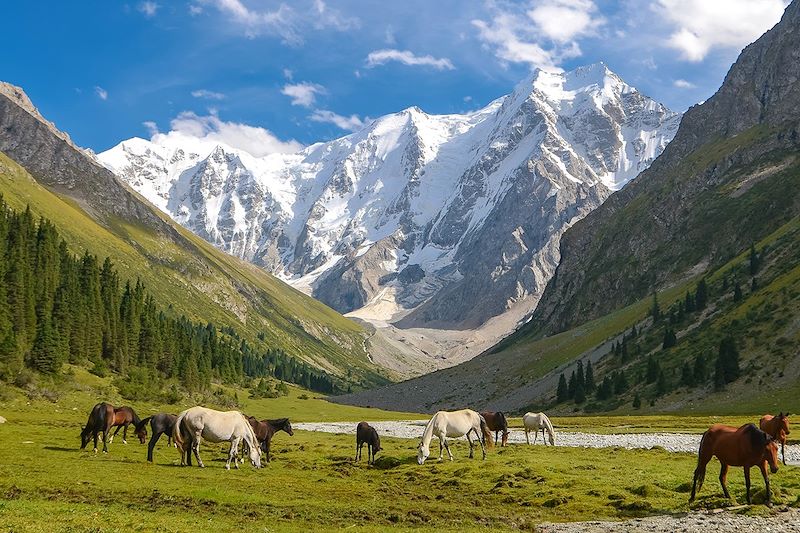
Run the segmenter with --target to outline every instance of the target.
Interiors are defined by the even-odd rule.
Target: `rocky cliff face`
[[[532,309],[559,261],[558,242],[563,231],[602,203],[605,198],[646,168],[674,136],[680,116],[634,90],[601,63],[558,74],[538,71],[518,85],[512,93],[471,114],[434,116],[413,108],[375,120],[360,132],[289,155],[274,154],[261,158],[225,146],[211,145],[172,133],[147,140],[131,139],[100,155],[100,160],[146,197],[185,226],[225,250],[259,264],[343,313],[359,310],[359,316],[398,322],[403,326],[474,328],[516,306]]]
[[[780,23],[743,51],[716,94],[703,104],[690,108],[685,114],[675,138],[653,165],[623,190],[611,196],[606,203],[568,231],[561,240],[561,263],[529,326],[545,333],[560,331],[599,316],[642,297],[655,290],[733,256],[800,212],[798,196],[782,189],[779,170],[795,157],[800,143],[800,4],[796,0],[787,9]]]

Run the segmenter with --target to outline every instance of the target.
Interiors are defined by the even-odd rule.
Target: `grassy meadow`
[[[117,404],[124,404],[106,379],[98,378],[75,366],[70,384],[61,384],[56,401],[30,398],[18,389],[0,389],[0,414],[8,420],[0,429],[0,531],[184,531],[189,529],[270,531],[325,530],[379,531],[389,527],[422,531],[446,528],[468,531],[492,527],[502,530],[531,530],[542,521],[615,520],[646,515],[689,511],[688,492],[695,461],[693,454],[674,454],[662,450],[580,449],[522,445],[490,449],[486,461],[470,460],[465,440],[454,443],[455,462],[416,464],[415,440],[384,438],[377,465],[353,464],[354,438],[350,436],[296,431],[294,437],[279,432],[273,442],[273,461],[260,471],[247,466],[227,472],[224,468],[226,446],[202,444],[201,449],[207,468],[180,468],[178,452],[161,441],[155,451],[155,464],[145,462],[146,446],[130,435],[126,446],[118,436],[107,455],[79,450],[79,431],[91,406],[101,398]],[[288,416],[294,421],[343,421],[409,419],[426,416],[331,404],[293,387],[286,398],[247,400],[245,391],[237,391],[245,412],[260,417]],[[559,430],[604,431],[702,431],[712,418],[646,417],[565,417],[553,419]],[[800,505],[800,468],[784,467],[772,478],[776,504]],[[716,479],[716,467],[712,465],[695,508],[725,506]],[[744,501],[744,480],[739,469],[729,475],[730,491],[740,502]],[[164,406],[133,403],[141,417],[160,410],[176,412],[190,404]],[[754,471],[756,502],[764,497],[760,478]],[[761,505],[742,512],[769,513]]]

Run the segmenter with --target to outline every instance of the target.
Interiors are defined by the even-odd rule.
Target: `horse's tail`
[[[702,436],[698,452],[698,462],[693,477],[693,484],[690,498],[690,502],[694,500],[697,491],[701,490],[703,485],[706,472],[707,461],[703,463],[703,449],[708,435],[708,431],[705,431]]]
[[[508,432],[508,423],[506,418],[503,412],[498,411],[496,414],[500,427],[504,432]]]
[[[485,446],[493,447],[493,441],[491,432],[485,419],[482,415],[479,415],[480,425],[481,430],[482,434],[482,440]]]
[[[173,429],[173,433],[172,438],[176,445],[179,450],[183,450],[184,447],[183,444],[184,443],[181,429],[182,423],[188,411],[188,410],[179,414],[175,422]]]
[[[137,424],[135,421],[135,430],[137,433],[141,431],[151,419],[152,417],[151,415],[150,417],[145,417],[147,418],[140,420]]]

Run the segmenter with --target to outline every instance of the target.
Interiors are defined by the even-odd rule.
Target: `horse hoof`
[[[124,438],[122,442],[125,446],[126,445],[128,444],[126,440]]]

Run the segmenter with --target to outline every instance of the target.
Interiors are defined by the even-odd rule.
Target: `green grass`
[[[73,199],[53,192],[39,185],[24,169],[0,152],[0,189],[6,202],[14,209],[23,209],[29,204],[34,214],[51,219],[76,255],[88,251],[102,258],[111,257],[124,280],[140,278],[162,307],[170,307],[194,320],[230,326],[252,341],[261,335],[267,346],[281,348],[288,353],[340,377],[351,375],[350,381],[368,386],[386,382],[380,371],[370,362],[364,348],[365,330],[358,324],[340,315],[323,304],[299,292],[255,266],[227,255],[171,221],[162,213],[155,211],[160,218],[174,229],[174,236],[163,235],[134,221],[94,218]]]
[[[454,462],[415,464],[415,440],[384,438],[376,467],[351,463],[355,442],[352,436],[296,431],[294,438],[279,432],[273,443],[274,460],[260,471],[246,466],[229,472],[224,470],[225,445],[203,445],[201,451],[208,468],[180,468],[178,452],[162,441],[156,449],[154,465],[145,463],[146,448],[131,438],[126,446],[116,439],[107,455],[78,451],[79,431],[88,410],[102,389],[113,400],[115,396],[107,381],[74,367],[74,386],[55,403],[25,400],[15,391],[0,402],[0,413],[9,420],[0,426],[0,531],[113,531],[127,529],[144,531],[233,530],[280,531],[353,529],[360,532],[390,528],[419,531],[450,530],[476,531],[491,527],[503,530],[532,530],[539,522],[611,519],[689,511],[687,488],[696,462],[693,454],[674,454],[659,450],[577,449],[522,445],[490,449],[486,461],[468,459],[465,441],[453,443]],[[334,405],[319,399],[300,400],[301,391],[293,390],[288,397],[272,400],[246,401],[245,410],[259,416],[291,416],[293,420],[339,420],[420,418],[416,415]],[[639,418],[563,417],[554,419],[559,429],[591,430],[629,428],[661,430],[686,427],[686,422],[669,417]],[[776,502],[797,505],[800,494],[800,469],[788,467],[771,478]],[[701,508],[725,505],[711,471],[696,506]],[[744,484],[740,471],[733,471],[728,482],[735,499],[744,501]],[[155,408],[176,411],[184,406],[135,405],[142,416]],[[688,424],[693,432],[712,419],[693,419]],[[753,485],[756,493],[763,487],[756,474]],[[766,509],[756,505],[748,512],[767,513]]]

